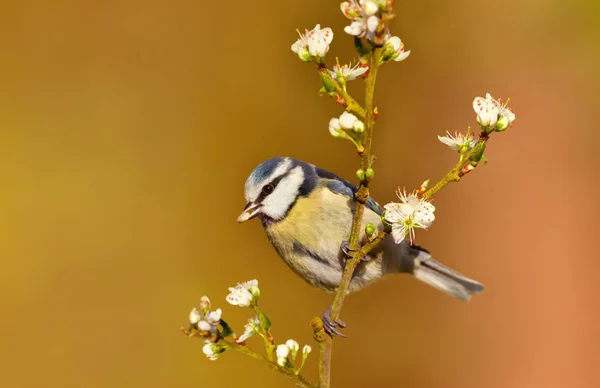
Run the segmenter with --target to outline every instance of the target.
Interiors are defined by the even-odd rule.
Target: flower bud
[[[498,120],[495,127],[495,131],[500,132],[504,131],[510,126],[510,122],[509,119],[505,116],[501,116]]]
[[[359,121],[356,116],[346,111],[345,111],[340,115],[339,119],[339,123],[342,128],[348,130],[354,130],[357,121]]]
[[[190,323],[193,325],[197,324],[202,318],[202,316],[199,311],[195,308],[193,308],[190,313],[189,316]]]
[[[299,351],[299,346],[298,342],[292,339],[289,339],[286,343],[287,347],[290,349],[292,360],[295,360],[297,355],[298,349]]]
[[[368,0],[363,4],[363,9],[366,15],[369,16],[375,15],[379,10],[379,7],[374,1]]]
[[[370,180],[374,178],[375,173],[373,169],[372,168],[368,168],[365,173],[365,176],[367,180]]]
[[[304,62],[310,62],[312,59],[312,57],[308,50],[308,49],[306,46],[298,48],[298,53],[297,53],[300,60]]]
[[[321,76],[324,88],[328,93],[332,93],[336,91],[336,88],[335,81],[323,74],[321,74]]]
[[[312,349],[310,345],[304,345],[302,352],[303,354],[303,359],[306,359],[310,353],[311,353]]]
[[[359,134],[363,134],[365,130],[365,125],[361,120],[357,120],[354,125],[353,130],[355,133]]]
[[[277,345],[276,349],[277,363],[279,366],[284,367],[288,366],[289,361],[288,360],[288,356],[290,352],[290,348],[285,344],[281,344],[283,345]]]
[[[258,286],[251,286],[249,290],[253,297],[255,301],[260,297],[260,288],[259,290]]]
[[[365,179],[365,174],[364,170],[360,169],[356,171],[356,175],[357,177],[360,181],[364,181]]]
[[[365,228],[365,232],[368,237],[372,237],[374,234],[376,230],[376,228],[372,223],[368,223]]]

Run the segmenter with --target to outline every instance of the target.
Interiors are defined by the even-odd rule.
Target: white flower
[[[210,343],[206,343],[203,348],[203,352],[209,360],[217,360],[220,356],[225,350],[225,349],[218,345]]]
[[[332,136],[335,137],[344,137],[345,133],[342,130],[338,118],[332,118],[329,123],[329,130]]]
[[[295,53],[299,53],[299,50],[306,47],[308,45],[306,40],[306,36],[302,34],[298,31],[299,37],[299,38],[293,45],[292,43],[291,50]]]
[[[359,62],[353,67],[346,65],[341,66],[338,64],[334,64],[333,71],[329,70],[330,75],[336,80],[339,81],[341,80],[348,81],[354,80],[368,71],[368,66],[362,67]]]
[[[304,35],[298,31],[299,39],[291,46],[291,50],[298,55],[301,60],[308,62],[314,57],[324,57],[329,50],[329,46],[333,38],[333,31],[329,28],[320,29],[320,25],[316,25],[314,29],[309,31],[307,29]]]
[[[199,311],[195,308],[193,308],[189,316],[190,322],[192,325],[196,325],[202,318],[202,316]]]
[[[488,92],[485,99],[481,97],[476,97],[473,102],[473,107],[477,115],[477,121],[481,127],[486,128],[494,129],[497,122],[500,111],[501,104],[497,100],[493,99],[491,95]]]
[[[340,7],[342,12],[345,17],[351,20],[355,19],[360,18],[362,14],[362,10],[360,6],[358,5],[356,1],[350,0],[352,1],[345,1],[340,4]]]
[[[276,352],[277,360],[277,364],[283,367],[287,366],[288,360],[288,356],[290,352],[290,348],[285,344],[280,344],[282,345],[277,345]]]
[[[515,119],[515,115],[512,111],[507,105],[506,103],[499,108],[499,116],[502,117],[506,117],[509,123],[509,125],[512,125],[512,123]],[[498,101],[501,102],[501,101],[502,100]]]
[[[257,333],[259,332],[260,323],[259,318],[255,317],[249,319],[248,322],[244,327],[245,328],[244,333],[235,341],[238,343],[242,343],[253,336]]]
[[[365,36],[367,27],[364,19],[359,19],[352,21],[350,25],[345,27],[344,30],[347,34],[361,38]]]
[[[397,194],[402,203],[390,203],[385,206],[385,220],[392,225],[392,235],[396,244],[400,244],[408,234],[411,244],[415,236],[414,228],[420,228],[427,229],[432,223],[435,218],[434,214],[435,208],[430,202],[423,199],[419,199],[415,192],[407,195],[406,191],[402,191],[398,190]]]
[[[200,331],[205,332],[212,334],[216,334],[218,332],[217,327],[220,323],[222,312],[220,308],[215,311],[209,311],[211,306],[209,298],[206,296],[202,296],[200,304],[200,310],[193,308],[189,315],[190,323],[196,326]]]
[[[306,33],[306,39],[309,53],[314,57],[324,57],[329,50],[329,46],[332,41],[333,37],[333,32],[331,28],[327,28],[321,29],[319,24],[317,24],[314,29]]]
[[[404,45],[399,37],[394,36],[389,38],[388,38],[384,46],[384,60],[393,60],[398,62],[403,60],[407,58],[410,54],[410,50],[405,52]]]
[[[289,349],[291,353],[292,360],[295,360],[297,353],[299,349],[299,345],[298,342],[292,339],[288,339],[290,340],[286,341],[286,345]]]
[[[470,150],[477,144],[477,140],[471,132],[466,135],[457,132],[453,135],[448,132],[446,136],[438,136],[439,141],[448,146],[453,150],[457,150],[462,152],[464,150],[465,152]]]
[[[251,281],[240,283],[235,287],[229,288],[230,294],[226,298],[227,302],[233,305],[236,305],[242,307],[248,307],[256,303],[257,300],[260,295],[260,291],[258,287],[258,280],[251,280]]]

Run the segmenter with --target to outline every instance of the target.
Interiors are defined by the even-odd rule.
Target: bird
[[[251,172],[244,185],[246,204],[237,221],[241,223],[256,218],[260,220],[268,239],[278,254],[290,269],[311,285],[328,292],[336,292],[342,277],[346,261],[349,257],[348,242],[356,206],[355,195],[358,188],[334,173],[291,157],[275,157],[262,162]],[[410,274],[419,280],[460,300],[468,301],[472,295],[484,291],[483,285],[434,260],[428,250],[406,240],[397,245],[389,234],[357,267],[350,282],[348,292],[355,292],[389,274],[403,273]],[[366,243],[365,226],[369,223],[374,225],[380,234],[386,228],[382,220],[383,208],[370,196],[365,205],[361,228],[360,244]],[[347,327],[343,321],[330,319],[331,305],[323,314],[324,329],[331,336],[344,336],[338,328]]]

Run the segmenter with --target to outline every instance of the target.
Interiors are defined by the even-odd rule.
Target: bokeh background
[[[178,332],[202,294],[208,294],[230,322],[240,330],[250,311],[225,304],[227,287],[252,278],[260,279],[262,305],[272,318],[276,339],[312,343],[308,321],[328,305],[331,297],[309,287],[287,269],[270,246],[258,222],[239,225],[234,221],[244,205],[243,181],[257,163],[277,155],[291,155],[352,178],[358,163],[349,145],[328,136],[328,119],[341,113],[340,106],[316,93],[321,84],[312,66],[300,62],[289,49],[299,29],[319,23],[333,27],[336,33],[329,59],[349,60],[353,54],[336,1],[273,2],[269,1],[106,1],[6,1],[0,16],[0,168],[2,185],[0,191],[0,386],[9,388],[42,387],[277,387],[294,385],[258,362],[232,352],[213,363],[203,358],[201,343]],[[377,175],[372,192],[381,203],[393,199],[396,186],[417,187],[425,178],[441,178],[456,157],[436,140],[437,134],[475,124],[471,103],[477,94],[510,97],[517,119],[512,129],[493,138],[486,154],[490,162],[436,196],[436,223],[417,238],[443,262],[483,282],[488,290],[465,305],[407,277],[390,277],[349,298],[342,313],[350,339],[335,341],[333,379],[336,387],[595,387],[600,378],[598,226],[598,145],[600,10],[598,1],[514,0],[501,1],[397,1],[398,17],[391,28],[413,52],[407,61],[383,67],[375,96],[381,113],[374,145]],[[307,365],[307,376],[315,379],[315,357]]]

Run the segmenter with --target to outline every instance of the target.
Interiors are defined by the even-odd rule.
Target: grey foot
[[[343,241],[340,248],[346,257],[347,258],[351,258],[355,250],[351,249],[350,246],[349,241]],[[368,255],[364,256],[366,257],[361,258],[361,262],[369,262],[373,259]]]
[[[331,304],[325,311],[322,316],[323,323],[325,332],[331,337],[333,338],[334,335],[344,338],[347,337],[337,329],[337,327],[344,328],[346,327],[346,323],[339,319],[333,320],[330,316],[331,308]]]

